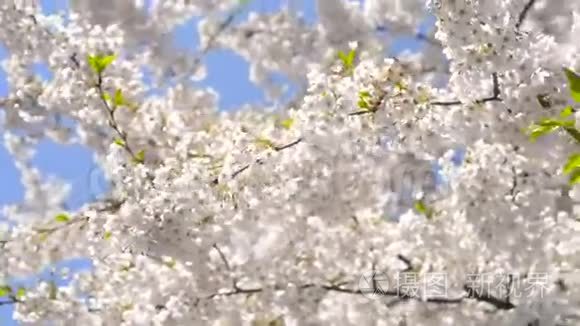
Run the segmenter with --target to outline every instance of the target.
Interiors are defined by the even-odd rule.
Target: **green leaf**
[[[105,233],[104,231],[103,239],[105,240],[109,240],[111,238],[112,234],[112,232],[110,231],[106,231]]]
[[[571,70],[567,68],[564,68],[564,71],[568,80],[568,84],[572,98],[577,102],[580,102],[580,76]]]
[[[10,286],[6,285],[2,285],[1,287],[0,285],[0,297],[2,297],[10,295],[12,292],[12,288]]]
[[[356,50],[352,49],[347,53],[349,54],[345,54],[342,50],[338,52],[338,56],[342,63],[343,67],[345,71],[346,72],[350,74],[353,71],[354,67],[354,62],[356,55]]]
[[[575,169],[570,176],[569,180],[569,184],[572,185],[574,185],[580,183],[580,169]]]
[[[562,118],[566,118],[572,115],[575,111],[572,106],[566,106],[560,113],[560,117]]]
[[[21,299],[25,296],[26,292],[26,289],[22,287],[19,287],[16,293],[16,298]]]
[[[574,127],[575,123],[575,121],[571,120],[562,120],[549,118],[545,118],[536,123],[540,126],[547,127]]]
[[[134,162],[139,164],[143,164],[145,160],[145,152],[144,150],[140,150],[140,151],[136,153],[134,158],[133,159]]]
[[[120,138],[115,138],[114,141],[115,144],[120,146],[123,147],[125,146],[125,142]]]
[[[431,219],[433,215],[434,211],[431,208],[427,207],[425,203],[421,200],[417,200],[414,205],[415,210],[420,213],[424,215],[429,219]]]
[[[105,102],[109,102],[111,101],[111,97],[110,94],[107,93],[103,93],[102,96],[103,100],[107,101]]]
[[[266,149],[270,149],[275,147],[274,143],[268,139],[260,137],[255,140],[256,145],[258,145],[258,146]]]
[[[553,132],[559,127],[557,126],[545,126],[533,125],[529,128],[528,132],[530,133],[529,138],[530,136],[530,141],[534,142],[540,137]]]
[[[294,122],[294,119],[290,118],[288,118],[283,120],[279,123],[281,127],[283,127],[285,129],[289,129],[293,126]]]
[[[580,131],[577,129],[573,127],[565,127],[564,130],[571,136],[579,143],[580,143]]]
[[[427,209],[423,201],[419,200],[417,201],[416,201],[414,206],[415,208],[418,212],[423,214],[426,213]]]
[[[569,156],[567,162],[564,167],[563,170],[564,173],[567,174],[571,173],[574,169],[579,168],[580,168],[580,153],[576,153]]]
[[[576,131],[574,127],[576,121],[572,120],[567,120],[548,118],[543,118],[538,122],[530,126],[527,131],[530,135],[530,140],[533,142],[537,140],[540,137],[553,132],[562,127],[567,131],[572,134]],[[571,136],[575,137],[574,135]]]
[[[113,99],[113,104],[116,106],[122,106],[126,104],[127,103],[123,96],[122,90],[121,89],[117,89],[115,92]]]
[[[359,94],[359,98],[362,99],[370,98],[371,96],[370,92],[368,91],[360,91]]]
[[[49,232],[45,230],[42,230],[38,232],[40,242],[41,241],[46,241],[46,240],[48,237],[50,233],[51,232]]]
[[[372,95],[367,91],[360,91],[359,94],[359,99],[357,103],[358,107],[366,111],[371,110],[371,105],[369,102],[369,101],[372,97]]]
[[[401,81],[399,81],[395,83],[395,87],[399,92],[403,92],[407,90],[407,86]]]
[[[368,110],[370,107],[370,105],[363,99],[359,99],[359,102],[358,100],[357,104],[359,108]]]
[[[69,215],[65,213],[62,213],[55,216],[54,220],[61,223],[66,223],[70,221],[70,219]]]
[[[354,60],[356,55],[356,51],[353,49],[351,49],[348,54],[347,57],[348,63],[352,66],[354,64]]]
[[[92,70],[98,75],[102,74],[103,71],[116,59],[116,55],[89,55],[87,58],[88,63]]]
[[[111,64],[116,58],[116,55],[112,54],[114,55],[109,55],[101,57],[101,65],[105,68]]]

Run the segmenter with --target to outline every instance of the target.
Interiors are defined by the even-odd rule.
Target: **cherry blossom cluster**
[[[3,208],[7,221],[0,230],[0,305],[13,305],[15,318],[23,325],[572,325],[580,323],[580,292],[574,278],[580,268],[580,217],[576,203],[580,200],[580,105],[580,2],[559,0],[416,0],[316,1],[317,21],[308,23],[290,0],[278,13],[246,13],[249,1],[191,0],[187,1],[71,0],[69,12],[48,15],[36,1],[20,1],[0,7],[0,39],[9,54],[2,64],[11,90],[0,107],[4,144],[13,157],[26,190],[24,202]],[[31,163],[37,143],[46,138],[64,144],[80,144],[92,150],[112,189],[102,198],[72,211],[64,207],[72,186],[61,180],[45,177]],[[250,80],[265,90],[273,107],[246,106],[225,113],[218,108],[219,93],[196,83],[206,77],[203,56],[217,49],[233,51],[250,63]],[[200,46],[193,53],[175,48],[170,35],[177,26],[198,18]],[[392,279],[409,274],[418,285],[436,274],[445,276],[445,291],[435,295],[425,290],[411,291]],[[300,86],[289,104],[281,101],[282,90],[272,85],[272,74],[281,74]],[[475,275],[507,275],[507,288],[476,288],[468,277]],[[69,281],[65,287],[48,278],[27,287],[19,286],[13,280],[35,275],[46,269]],[[511,289],[515,279],[538,283],[538,275],[544,275],[541,292],[518,296]],[[91,270],[75,274],[52,265],[73,258],[91,259]],[[422,43],[420,51],[387,55],[401,38],[413,38]],[[39,63],[48,65],[53,77],[44,81],[31,67]],[[423,33],[420,24],[435,19],[431,32]]]

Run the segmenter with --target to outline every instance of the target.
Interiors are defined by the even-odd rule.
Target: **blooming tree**
[[[0,235],[0,305],[14,305],[14,318],[26,325],[579,325],[580,293],[573,276],[580,265],[580,226],[573,205],[580,196],[580,133],[576,111],[580,98],[580,2],[565,0],[416,0],[316,1],[318,21],[308,24],[291,5],[275,13],[250,13],[247,19],[239,19],[248,1],[191,0],[185,1],[72,0],[69,13],[49,16],[30,0],[2,5],[0,38],[10,54],[2,64],[12,91],[2,102],[4,140],[19,169],[26,189],[24,202],[4,209],[9,222]],[[112,187],[106,197],[70,212],[62,208],[71,187],[57,180],[46,180],[30,163],[37,142],[45,138],[64,143],[79,143],[93,150]],[[278,72],[299,86],[294,98],[284,107],[244,107],[229,113],[217,110],[218,94],[195,83],[205,78],[203,55],[218,48],[234,51],[250,62],[250,80],[263,88],[273,101],[282,95],[270,78]],[[75,257],[91,258],[93,269],[74,275],[66,287],[45,279],[25,289],[11,286],[11,278],[32,275],[55,263]],[[175,50],[168,35],[177,26],[199,16],[200,47],[194,55]],[[421,52],[404,52],[395,58],[387,54],[395,39],[411,36],[424,43]],[[44,82],[29,68],[36,63],[47,63],[54,77]],[[436,24],[431,34],[416,31],[433,16]],[[462,164],[457,164],[457,149],[465,152]],[[437,163],[440,176],[434,179],[432,164]]]

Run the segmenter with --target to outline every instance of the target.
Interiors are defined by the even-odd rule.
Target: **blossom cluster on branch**
[[[278,12],[244,14],[250,1],[193,0],[189,1],[71,0],[68,13],[46,14],[35,0],[0,5],[0,41],[9,54],[2,64],[11,92],[0,100],[1,123],[5,145],[13,157],[26,190],[24,202],[3,208],[9,222],[0,231],[0,306],[13,305],[15,318],[23,325],[575,325],[580,324],[580,289],[573,276],[580,272],[580,224],[575,203],[580,200],[580,74],[580,2],[565,0],[316,0],[317,20],[309,23],[289,4]],[[46,138],[65,144],[79,143],[93,151],[111,186],[107,196],[73,211],[63,208],[71,186],[54,178],[46,179],[31,163],[38,142]],[[235,51],[251,64],[249,79],[264,90],[276,107],[247,106],[228,112],[218,110],[219,93],[196,83],[206,77],[203,57],[216,49]],[[11,279],[31,276],[56,263],[77,257],[91,259],[92,269],[71,276],[67,286],[43,279],[28,287],[15,287]],[[170,36],[174,29],[194,18],[199,19],[199,48],[193,53],[176,49]],[[282,74],[299,87],[287,106],[280,101],[283,91],[272,82],[273,74]],[[426,284],[435,275],[444,276],[444,291],[411,290],[401,276],[413,276],[413,284]],[[420,51],[387,56],[399,38],[413,38],[422,43]],[[472,276],[505,275],[504,288],[478,288]],[[540,290],[516,296],[515,279],[542,286]],[[31,69],[36,63],[47,64],[53,76],[46,82]],[[421,24],[435,18],[432,32],[419,32]],[[457,150],[464,152],[462,163],[457,164]]]

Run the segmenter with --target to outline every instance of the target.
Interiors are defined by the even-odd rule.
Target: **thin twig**
[[[6,305],[10,305],[15,304],[19,302],[18,300],[12,300],[12,299],[8,301],[0,301],[0,306]]]
[[[294,146],[302,142],[303,139],[302,138],[298,138],[298,139],[292,142],[285,145],[280,146],[276,146],[275,145],[274,150],[278,152],[283,150]]]
[[[136,155],[128,143],[128,138],[126,133],[121,130],[115,118],[115,109],[111,107],[106,99],[105,93],[103,87],[103,82],[102,73],[97,74],[97,81],[96,85],[98,92],[100,98],[108,115],[108,121],[109,125],[118,135],[123,142],[123,147],[131,157],[131,158],[135,159]]]
[[[497,73],[492,73],[493,89],[493,95],[491,96],[476,100],[475,103],[478,104],[482,104],[487,102],[496,101],[502,101],[501,96],[500,98],[501,93]],[[459,100],[453,100],[451,101],[435,101],[430,103],[430,105],[439,106],[448,106],[459,105],[464,104]]]
[[[437,304],[461,304],[467,299],[472,299],[479,302],[485,302],[501,310],[510,310],[517,307],[508,300],[503,300],[488,294],[481,294],[465,284],[464,290],[467,294],[457,297],[447,297],[441,296],[424,298],[416,296],[396,290],[383,290],[379,288],[375,288],[373,294],[380,296],[397,298],[401,301],[407,301],[411,300]],[[363,295],[364,293],[359,289],[348,288],[336,285],[327,285],[305,284],[296,286],[297,289],[302,290],[316,288],[332,292],[336,292],[355,295]],[[224,297],[238,295],[246,295],[259,293],[265,291],[262,287],[245,289],[238,287],[233,289],[212,294],[200,299],[214,299],[220,297]],[[283,290],[277,286],[276,290]]]
[[[271,147],[273,150],[277,152],[290,148],[297,145],[303,141],[303,138],[298,138],[298,139],[290,143],[284,145]],[[233,179],[237,177],[240,174],[250,168],[251,164],[247,164],[232,173],[230,177]],[[214,178],[212,181],[212,184],[217,185],[219,182],[218,178]],[[264,163],[259,159],[258,159],[253,163]]]
[[[536,0],[529,0],[526,4],[523,9],[520,13],[518,17],[518,20],[515,26],[516,30],[520,30],[519,29],[527,17],[527,16],[529,12],[533,6],[535,4]]]
[[[485,302],[490,304],[501,310],[510,310],[517,307],[508,300],[502,300],[495,297],[489,294],[479,293],[474,289],[467,285],[465,285],[463,289],[467,292],[468,298],[471,298],[481,302]]]
[[[231,271],[231,268],[229,263],[225,255],[217,245],[217,244],[214,243],[212,247],[217,251],[221,259],[225,266],[228,271]]]
[[[397,257],[399,260],[403,262],[406,266],[405,270],[402,271],[404,272],[408,272],[413,270],[413,266],[411,260],[401,254],[398,254]]]

